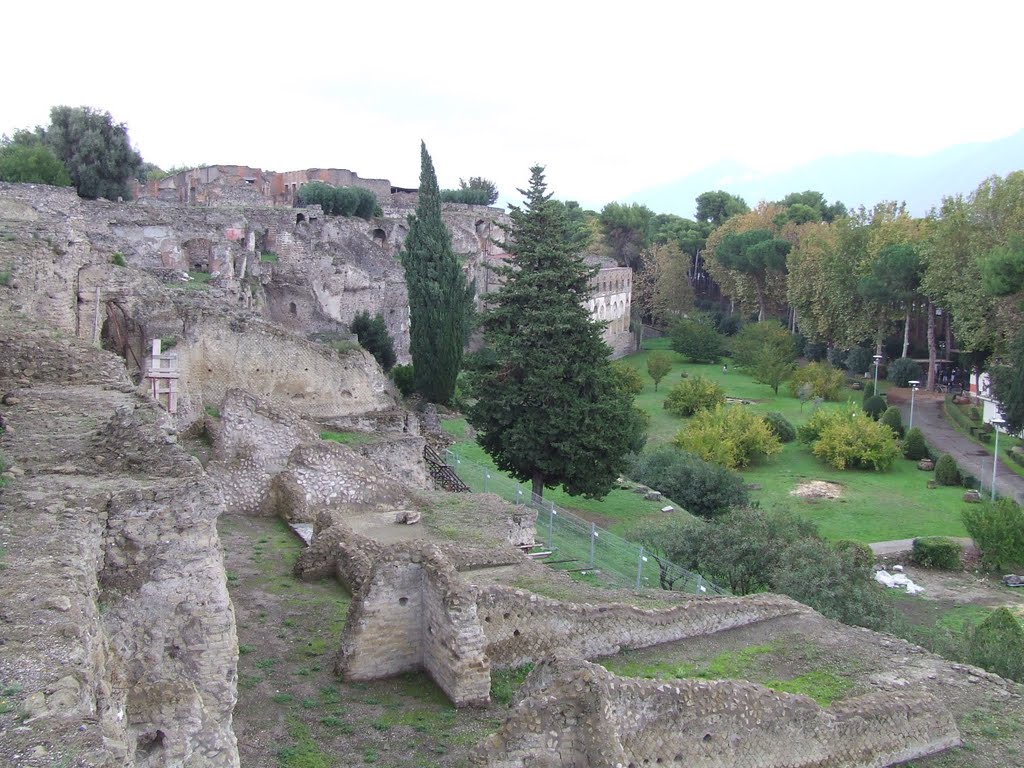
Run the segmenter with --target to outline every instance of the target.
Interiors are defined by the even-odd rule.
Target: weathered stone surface
[[[691,680],[656,681],[619,678],[603,668],[578,659],[556,658],[539,663],[521,688],[508,719],[498,731],[476,747],[471,763],[482,768],[525,768],[534,766],[611,768],[658,764],[707,768],[789,768],[886,766],[931,754],[961,743],[958,730],[949,711],[934,697],[906,692],[873,694],[821,709],[809,697],[779,693],[748,682]]]
[[[4,407],[6,420],[16,428],[0,434],[0,451],[27,469],[0,492],[0,544],[5,554],[0,589],[3,620],[0,624],[0,679],[19,692],[11,698],[12,711],[0,714],[0,764],[30,768],[64,764],[104,766],[147,765],[237,766],[238,760],[232,726],[237,645],[215,524],[222,502],[197,462],[166,437],[172,432],[166,415],[154,404],[135,396],[119,359],[0,310],[0,389],[17,383],[19,403]],[[13,727],[21,709],[30,716],[25,728]]]

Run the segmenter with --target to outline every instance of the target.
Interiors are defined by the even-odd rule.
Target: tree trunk
[[[880,357],[883,356],[883,349],[885,325],[885,319],[884,314],[880,314],[876,331],[876,349],[875,354]]]
[[[927,381],[927,387],[928,391],[934,390],[936,379],[936,370],[937,348],[935,328],[935,317],[934,306],[930,300],[927,305],[928,316],[927,327],[927,338],[929,358]]]
[[[532,500],[537,500],[542,499],[544,487],[544,474],[537,470],[536,469],[533,474],[532,485]]]
[[[910,324],[910,310],[909,305],[905,312],[905,319],[902,352],[901,357],[906,358],[908,355],[909,342]]]
[[[756,290],[759,309],[758,318],[758,322],[763,322],[765,317],[765,289],[761,281],[756,278],[754,279]]]

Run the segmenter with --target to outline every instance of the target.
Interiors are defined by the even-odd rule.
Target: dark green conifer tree
[[[431,402],[449,403],[453,395],[469,331],[473,304],[473,286],[468,284],[452,246],[452,237],[441,216],[441,202],[434,166],[425,146],[421,141],[421,170],[418,202],[415,215],[410,217],[410,230],[401,252],[410,304],[410,348],[415,374],[415,389]]]
[[[606,495],[625,464],[625,454],[643,447],[645,426],[643,416],[633,405],[631,393],[618,386],[600,324],[592,321],[585,303],[590,296],[590,281],[596,271],[582,260],[564,213],[547,192],[542,167],[533,168],[524,208],[512,206],[504,248],[512,258],[499,270],[503,283],[482,319],[486,339],[495,356],[495,364],[474,373],[471,392],[476,399],[468,418],[478,433],[478,441],[499,467],[520,481],[531,483],[534,495],[541,496],[545,487],[563,486],[568,493],[599,497]]]

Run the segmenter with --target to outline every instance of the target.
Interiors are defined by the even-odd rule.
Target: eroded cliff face
[[[14,766],[237,766],[239,761],[231,722],[236,695],[237,641],[215,522],[223,501],[197,461],[179,448],[171,422],[158,406],[136,395],[119,359],[25,317],[0,312],[1,453],[10,466],[9,481],[0,492],[0,611],[0,677],[14,707],[0,715],[0,764]]]

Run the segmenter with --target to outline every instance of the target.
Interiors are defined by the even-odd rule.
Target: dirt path
[[[980,480],[984,488],[990,488],[993,464],[992,455],[986,450],[958,432],[947,420],[943,411],[944,398],[941,394],[918,391],[914,397],[914,425],[922,430],[930,447],[938,453],[948,453],[953,456],[960,468]],[[1024,503],[1024,478],[1014,473],[1000,457],[997,473],[996,490],[999,495],[1015,499],[1019,503]],[[892,388],[887,393],[889,403],[899,407],[905,423],[909,426],[911,398],[909,389]]]

